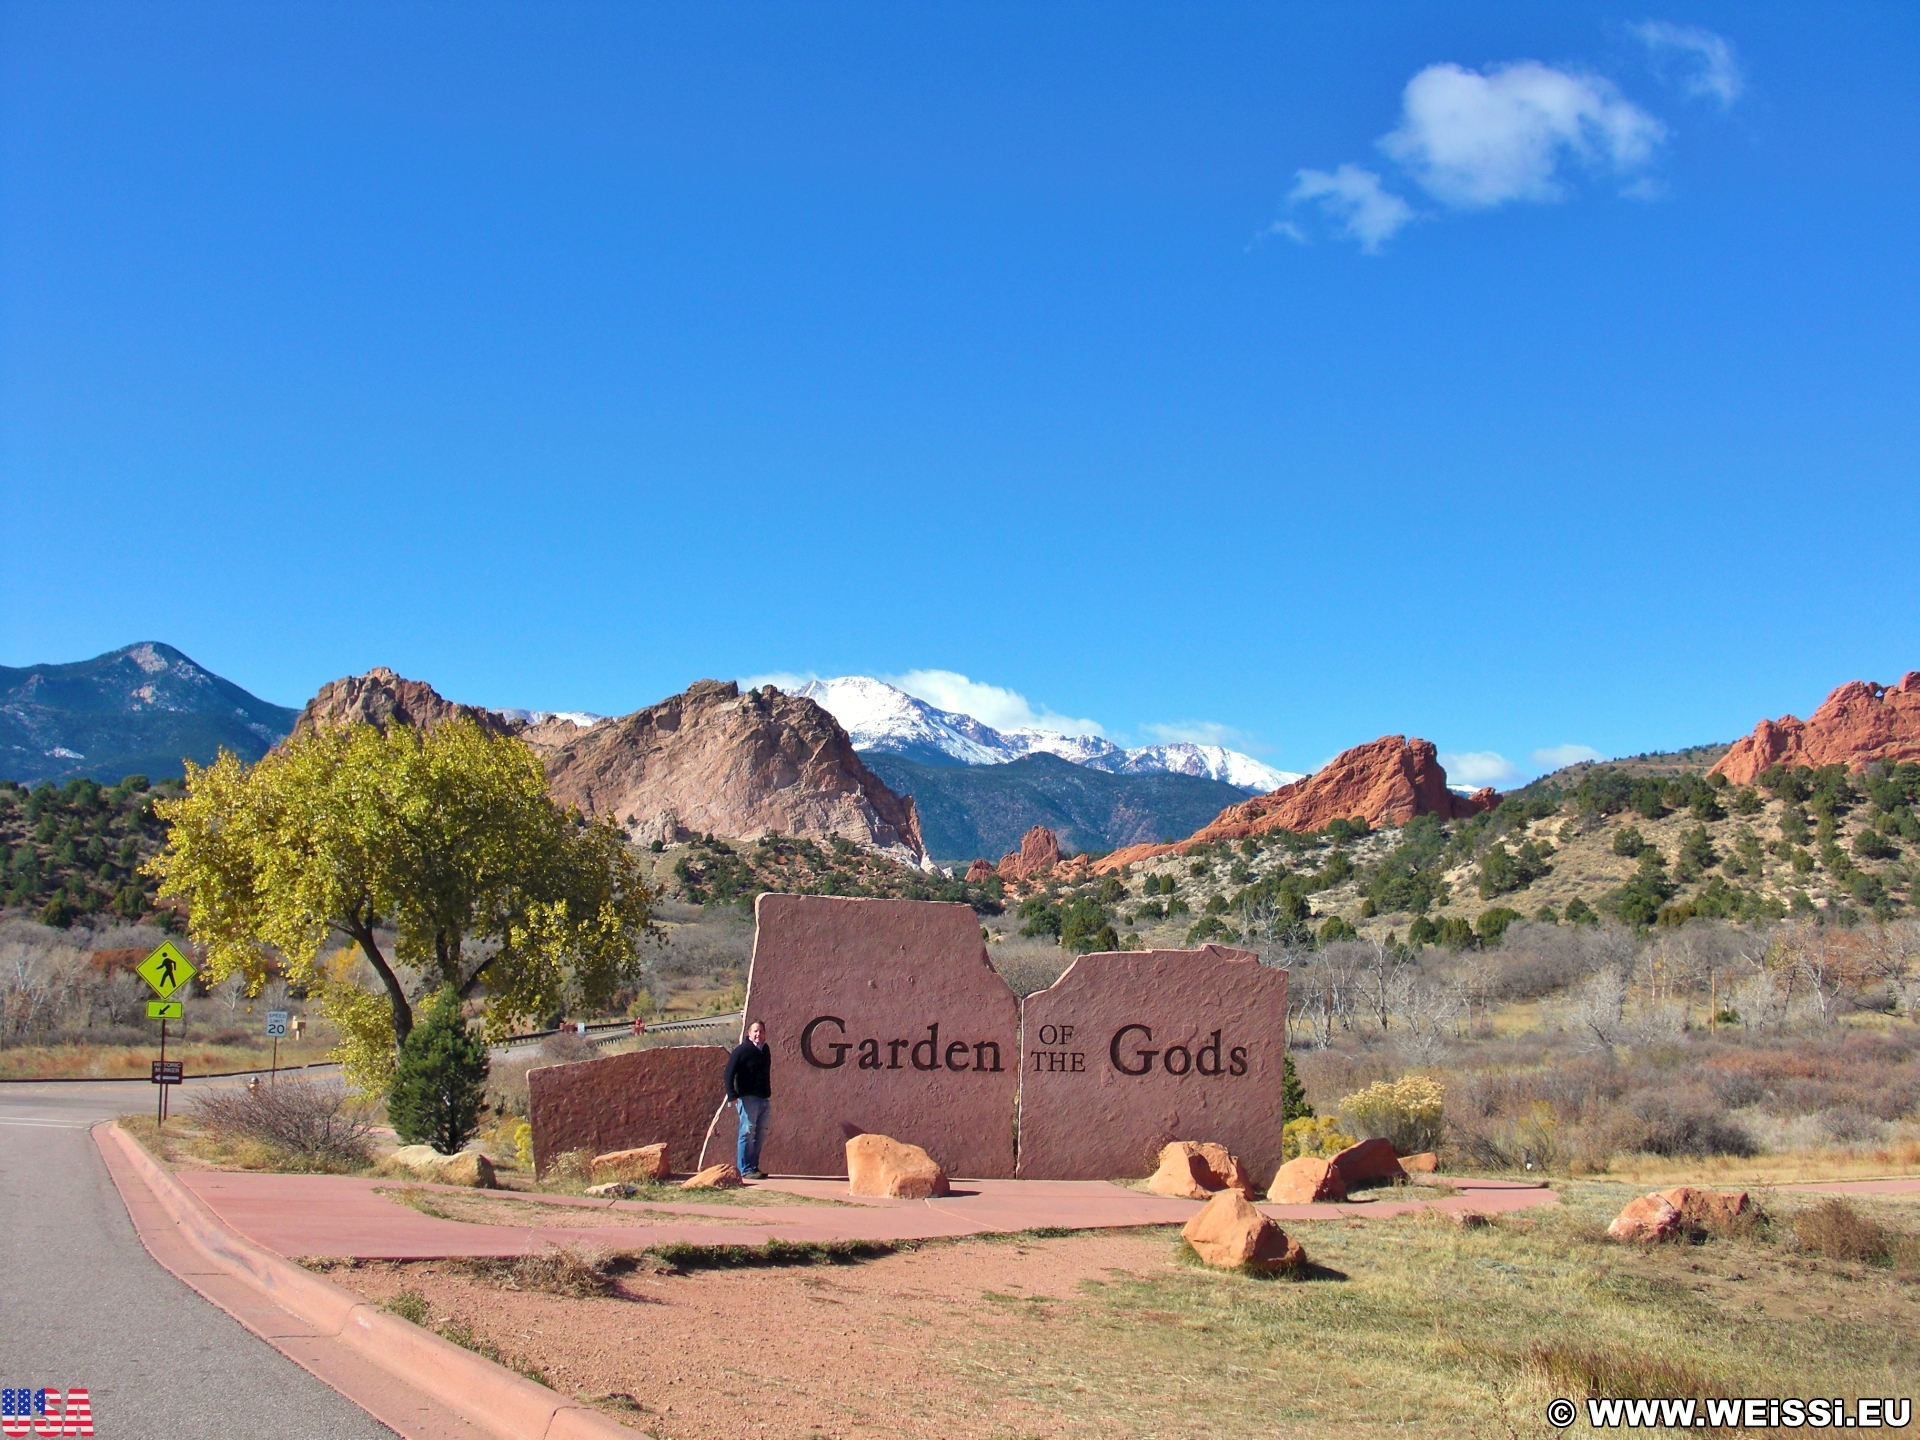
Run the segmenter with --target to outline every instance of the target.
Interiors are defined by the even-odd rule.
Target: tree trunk
[[[373,929],[374,918],[370,913],[364,917],[352,916],[343,929],[360,947],[380,978],[387,992],[393,1016],[393,1026],[397,1044],[403,1045],[411,1031],[413,1020],[411,1008],[400,980],[380,950]]]
[[[469,976],[459,986],[456,993],[462,1001],[469,999],[477,988],[486,972],[499,952],[497,951],[481,962]]]

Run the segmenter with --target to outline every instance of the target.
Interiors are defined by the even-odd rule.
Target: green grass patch
[[[503,1350],[478,1333],[463,1317],[451,1316],[436,1321],[428,1301],[420,1292],[409,1289],[400,1292],[387,1301],[385,1308],[398,1317],[543,1386],[550,1386],[550,1381],[544,1370],[524,1356]]]

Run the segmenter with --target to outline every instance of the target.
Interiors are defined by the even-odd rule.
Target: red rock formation
[[[1842,763],[1857,771],[1873,761],[1920,761],[1920,671],[1908,672],[1899,685],[1889,688],[1870,682],[1852,681],[1835,689],[1807,722],[1790,715],[1759,722],[1751,736],[1741,738],[1711,770],[1736,784],[1750,785],[1770,766],[1811,767]]]
[[[1008,853],[998,864],[997,873],[1005,880],[1026,881],[1045,874],[1060,862],[1061,856],[1057,836],[1047,827],[1035,825],[1024,835],[1019,849]]]
[[[1279,829],[1303,833],[1319,831],[1336,819],[1364,818],[1370,826],[1402,824],[1420,814],[1436,813],[1447,819],[1461,818],[1497,807],[1501,797],[1489,786],[1463,798],[1450,790],[1432,742],[1392,735],[1345,751],[1312,776],[1227,808],[1210,824],[1178,844],[1133,846],[1116,850],[1093,864],[1096,873],[1115,873],[1126,866],[1217,841],[1235,839]]]
[[[490,711],[446,700],[425,682],[405,679],[386,667],[375,667],[364,675],[346,677],[327,683],[309,700],[296,721],[290,739],[309,733],[319,726],[339,726],[358,722],[372,724],[384,730],[391,723],[427,728],[451,719],[466,719],[498,734],[513,734],[517,726]]]
[[[996,876],[998,872],[993,863],[983,858],[977,858],[969,865],[964,877],[966,884],[978,884]]]
[[[1420,814],[1434,813],[1446,818],[1459,818],[1495,807],[1499,797],[1490,787],[1463,798],[1449,790],[1432,742],[1392,734],[1344,752],[1312,776],[1231,807],[1184,843],[1191,845],[1284,829],[1301,833],[1319,831],[1336,819],[1361,817],[1372,825],[1402,824]]]
[[[732,682],[703,681],[652,707],[583,729],[557,717],[536,725],[444,699],[429,685],[378,666],[366,674],[329,682],[308,702],[292,733],[357,722],[428,727],[454,719],[468,719],[494,733],[517,738],[542,757],[552,798],[591,815],[614,813],[636,842],[682,840],[703,832],[727,839],[754,839],[769,830],[815,839],[846,838],[908,863],[924,866],[925,854],[912,798],[897,796],[867,768],[834,718],[811,700],[786,696],[771,687],[742,696]]]
[[[673,839],[690,832],[730,838],[755,838],[769,830],[818,839],[841,837],[919,865],[925,854],[913,800],[896,795],[864,765],[838,722],[814,701],[784,694],[771,686],[742,695],[735,683],[706,680],[651,707],[589,727],[545,758],[550,793],[561,804],[576,804],[587,815],[611,814],[637,835]]]

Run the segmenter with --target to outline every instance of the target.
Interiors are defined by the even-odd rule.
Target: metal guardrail
[[[719,1015],[660,1022],[646,1022],[647,1034],[738,1024],[743,1019],[744,1010]],[[607,1022],[587,1025],[586,1037],[595,1043],[608,1043],[631,1034],[631,1022]],[[560,1032],[555,1028],[508,1037],[500,1043],[500,1048],[509,1048],[538,1042]]]
[[[79,1084],[124,1083],[151,1084],[150,1076],[146,1075],[128,1076],[82,1076],[16,1077],[0,1078],[0,1085],[17,1084],[49,1084],[72,1083]],[[273,1072],[271,1067],[182,1075],[185,1081],[267,1074]],[[278,1073],[290,1074],[313,1070],[338,1069],[338,1062],[322,1061],[298,1065],[283,1064],[278,1067]]]

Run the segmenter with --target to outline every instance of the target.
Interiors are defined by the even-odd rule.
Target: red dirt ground
[[[1169,1229],[1095,1232],[1054,1239],[941,1242],[862,1264],[623,1275],[615,1298],[576,1299],[511,1290],[461,1270],[459,1261],[373,1262],[333,1269],[329,1277],[377,1303],[410,1289],[426,1297],[435,1325],[458,1319],[498,1350],[536,1364],[559,1391],[601,1401],[607,1412],[643,1433],[680,1440],[752,1437],[1047,1436],[1094,1432],[1060,1409],[1011,1396],[981,1367],[979,1384],[968,1381],[968,1350],[1010,1352],[989,1342],[1044,1300],[1073,1303],[1079,1281],[1144,1276],[1173,1262],[1176,1233]]]

